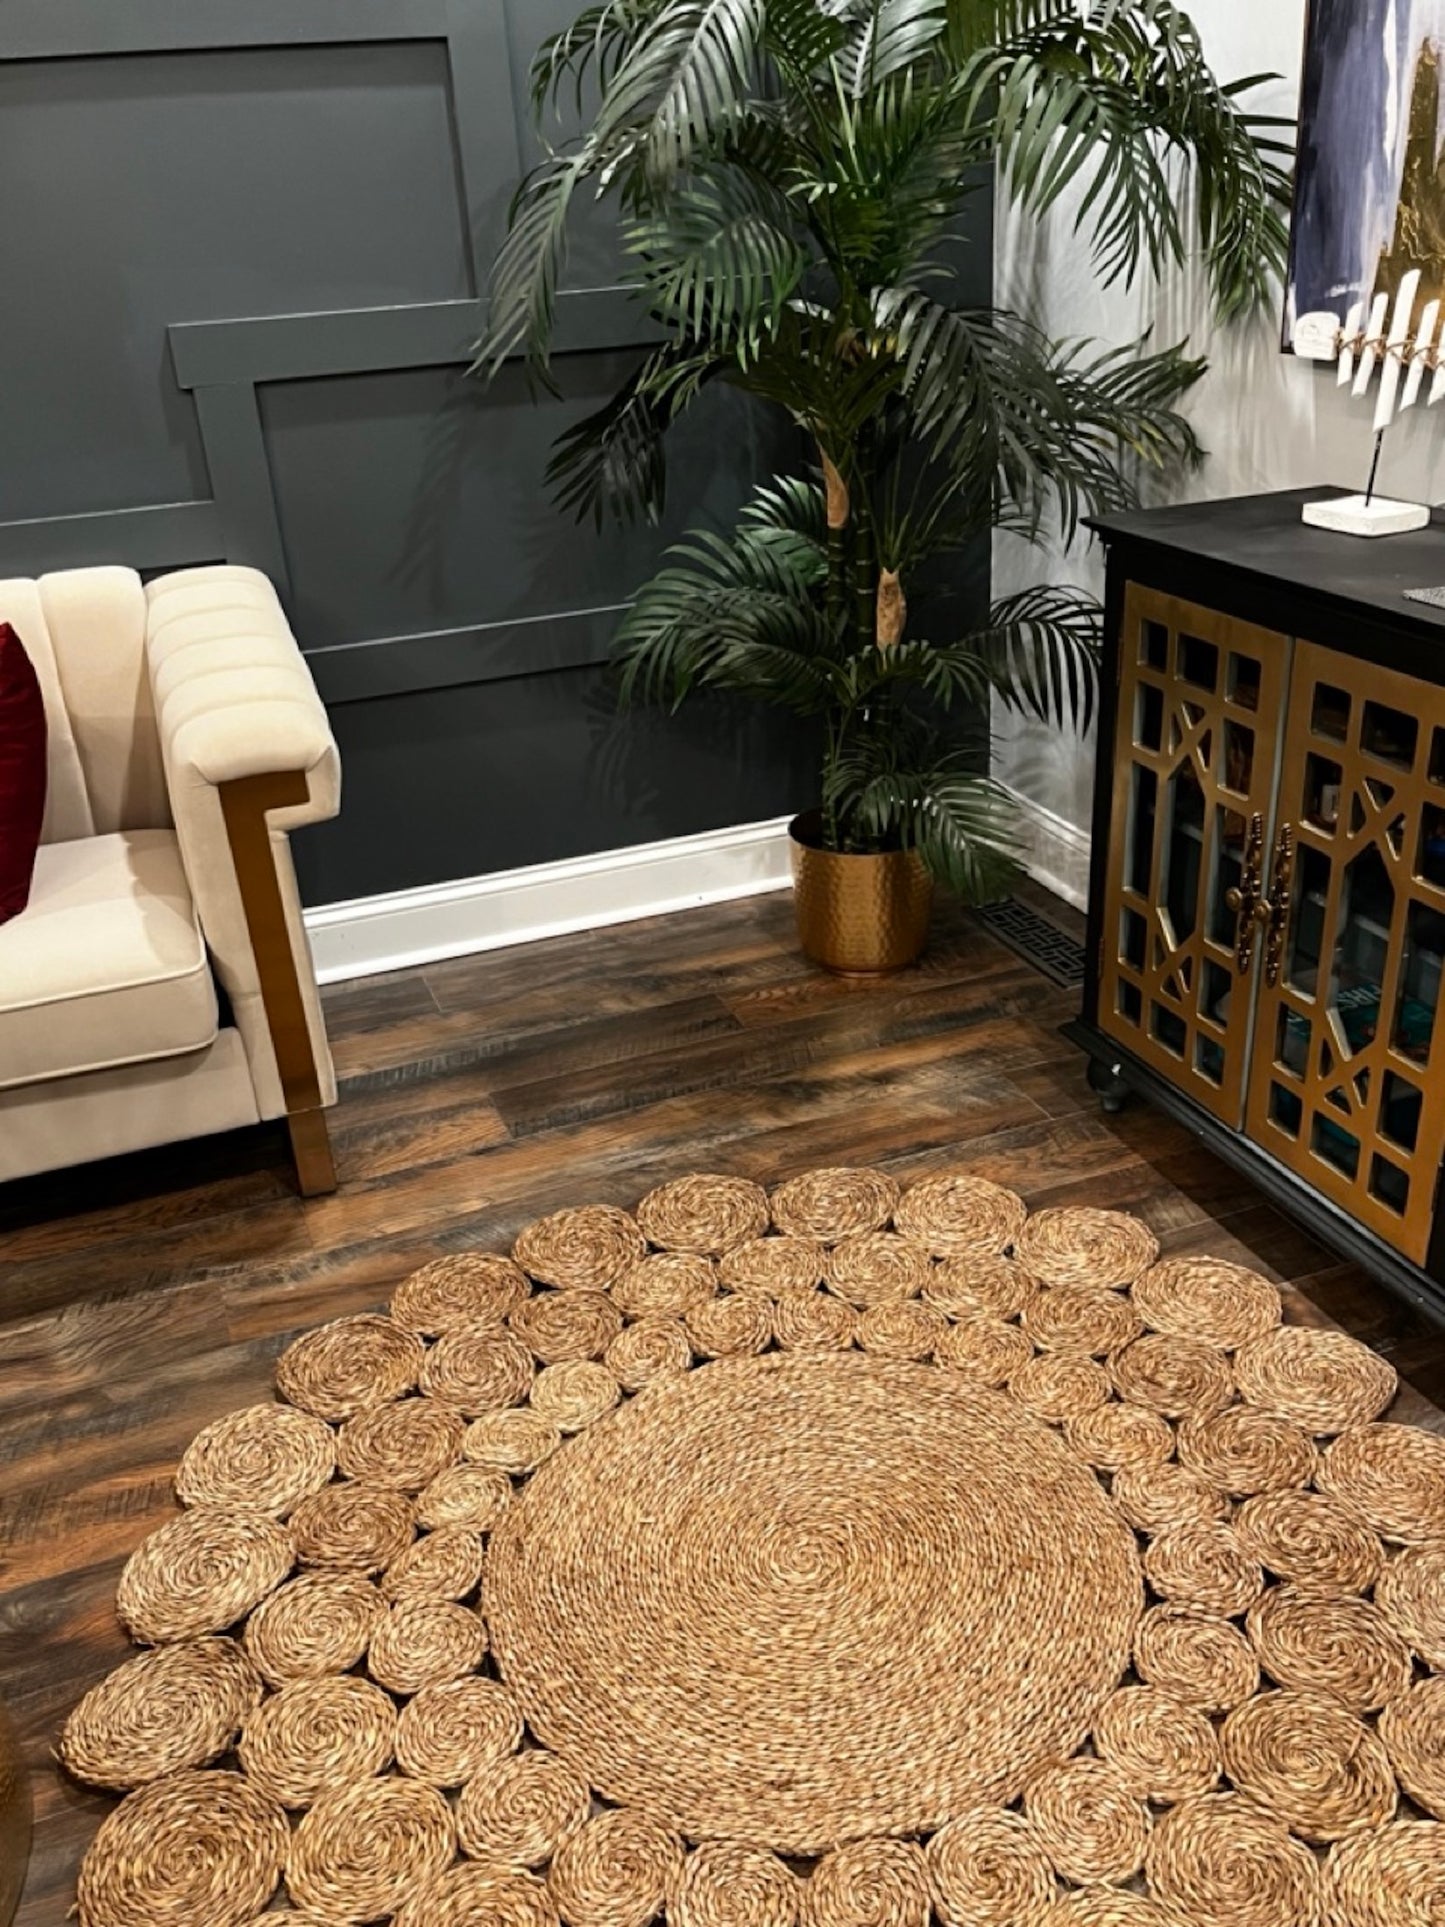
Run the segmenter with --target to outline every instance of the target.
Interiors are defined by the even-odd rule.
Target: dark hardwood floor
[[[1298,1319],[1334,1319],[1391,1357],[1408,1383],[1399,1415],[1442,1427],[1445,1336],[1329,1253],[1173,1124],[1143,1108],[1105,1119],[1085,1085],[1083,1061],[1055,1032],[1077,1005],[960,913],[946,910],[922,966],[878,985],[830,978],[796,954],[788,896],[780,894],[355,983],[326,994],[343,1096],[332,1123],[342,1188],[330,1199],[295,1197],[279,1132],[259,1131],[0,1189],[0,1685],[27,1738],[39,1823],[21,1927],[58,1927],[71,1903],[76,1863],[108,1803],[55,1774],[48,1751],[67,1706],[129,1651],[112,1615],[115,1580],[127,1553],[171,1513],[170,1472],[189,1439],[208,1421],[269,1394],[273,1358],[296,1329],[378,1304],[406,1271],[447,1250],[506,1247],[526,1219],[569,1202],[634,1202],[651,1184],[691,1169],[737,1172],[770,1182],[819,1162],[878,1162],[901,1176],[961,1168],[1016,1186],[1034,1204],[1093,1201],[1139,1212],[1171,1253],[1211,1253],[1249,1263],[1285,1285]]]

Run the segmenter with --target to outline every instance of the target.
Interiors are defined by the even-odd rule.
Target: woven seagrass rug
[[[126,1794],[103,1822],[79,1875],[81,1927],[246,1927],[254,1920],[462,1927],[1082,1927],[1440,1927],[1445,1902],[1445,1439],[1383,1420],[1397,1390],[1392,1368],[1341,1333],[1286,1325],[1274,1285],[1228,1262],[1161,1258],[1146,1226],[1108,1209],[1027,1210],[1015,1194],[970,1176],[928,1177],[905,1191],[880,1171],[825,1169],[764,1190],[738,1178],[685,1177],[623,1210],[589,1205],[532,1223],[511,1251],[444,1257],[400,1282],[387,1314],[344,1318],[298,1337],[277,1361],[277,1401],[225,1417],[195,1438],[175,1474],[180,1511],[128,1560],[116,1609],[141,1651],[85,1696],[59,1736],[62,1763],[80,1782]]]

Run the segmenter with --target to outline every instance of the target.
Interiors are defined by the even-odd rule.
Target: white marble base
[[[1305,505],[1302,518],[1306,524],[1334,532],[1369,538],[1373,538],[1415,531],[1428,526],[1432,514],[1428,507],[1400,502],[1378,497],[1368,502],[1362,494]]]

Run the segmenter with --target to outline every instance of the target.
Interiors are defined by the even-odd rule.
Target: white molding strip
[[[1091,842],[1091,834],[1009,786],[1004,786],[1019,813],[1023,865],[1029,876],[1079,910],[1087,909]]]
[[[791,881],[787,833],[788,817],[321,907],[305,913],[319,982],[331,983],[785,888]]]

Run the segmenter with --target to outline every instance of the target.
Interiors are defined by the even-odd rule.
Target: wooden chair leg
[[[286,916],[267,812],[300,806],[309,796],[305,771],[282,771],[235,779],[220,785],[219,795],[284,1102],[299,1191],[307,1198],[336,1191],[337,1185],[306,1008]]]
[[[287,1121],[298,1186],[302,1196],[309,1197],[334,1192],[338,1186],[324,1111],[318,1109],[289,1113]]]

